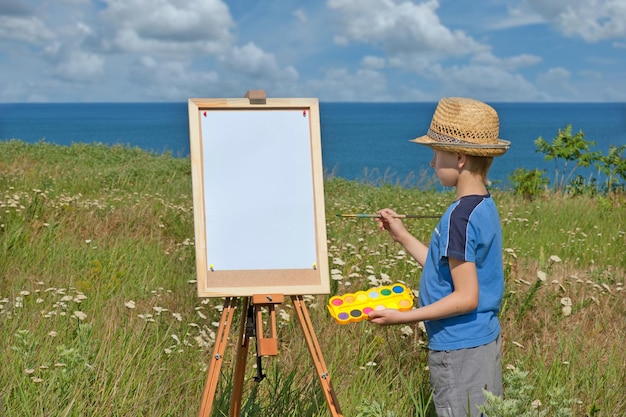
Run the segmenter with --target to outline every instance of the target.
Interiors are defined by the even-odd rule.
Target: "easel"
[[[255,336],[251,330],[256,331],[257,363],[257,374],[255,381],[260,382],[265,376],[260,365],[261,356],[274,356],[278,354],[278,341],[276,337],[276,326],[275,305],[283,302],[285,297],[281,294],[266,294],[249,297],[244,297],[243,301],[241,325],[237,345],[237,350],[229,417],[240,417],[244,378],[250,338]],[[308,310],[301,295],[291,295],[292,302],[300,323],[328,406],[333,417],[343,417],[333,388],[330,380],[330,376],[314,331]],[[237,303],[237,297],[226,297],[220,321],[202,400],[199,417],[209,417],[210,415],[229,333]],[[268,308],[270,317],[270,337],[265,337],[262,326],[262,308]]]
[[[192,166],[196,260],[198,275],[198,295],[202,297],[225,297],[224,304],[203,394],[199,417],[210,416],[235,310],[242,297],[241,326],[237,342],[229,417],[239,417],[250,338],[256,338],[257,374],[254,379],[259,383],[265,376],[262,371],[261,357],[278,355],[275,306],[283,302],[286,295],[290,296],[301,326],[332,417],[343,417],[302,294],[325,294],[329,291],[320,131],[318,99],[267,99],[265,90],[249,90],[243,99],[189,99],[190,150]],[[254,237],[272,235],[269,244],[248,247],[248,251],[266,257],[255,259],[252,266],[241,267],[238,259],[230,259],[224,245],[234,243],[232,253],[242,253],[241,242],[231,239],[232,230],[225,231],[218,227],[220,222],[208,222],[207,217],[229,219],[232,209],[222,210],[217,196],[223,195],[231,200],[231,188],[205,179],[223,177],[222,171],[212,171],[208,168],[251,170],[250,165],[256,166],[261,179],[268,167],[285,167],[283,171],[271,171],[262,195],[258,193],[259,186],[247,188],[248,182],[238,182],[242,195],[253,194],[269,206],[273,203],[284,212],[301,215],[305,211],[307,220],[295,216],[288,224],[299,232],[290,229],[288,241],[272,229],[261,228],[266,222],[255,220],[262,215],[251,210],[246,213],[247,219],[253,219],[242,233],[254,228]],[[254,160],[235,158],[224,165],[204,163],[211,159],[227,160],[240,152],[235,146],[240,138],[254,138],[245,142],[249,153],[256,152]],[[284,200],[285,191],[274,178],[289,175],[289,185],[305,191],[312,185],[311,194],[297,192]],[[215,268],[206,257],[209,250],[220,253],[228,267]],[[289,266],[276,261],[273,257],[284,250],[292,253]],[[269,337],[264,334],[262,315],[264,309],[269,311]],[[218,140],[224,136],[230,136],[233,131],[235,140]],[[271,129],[267,130],[266,120],[272,120]],[[310,245],[310,237],[315,239],[314,249]],[[242,205],[250,202],[234,198]],[[273,288],[285,293],[272,294]],[[267,147],[268,140],[275,147]],[[219,246],[208,245],[220,241]],[[210,124],[211,128],[201,129]]]

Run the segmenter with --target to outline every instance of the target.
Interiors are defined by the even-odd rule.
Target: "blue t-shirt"
[[[424,321],[429,339],[429,348],[433,350],[453,350],[476,347],[489,343],[496,339],[500,332],[498,317],[504,290],[504,279],[502,257],[502,233],[498,212],[492,197],[488,194],[465,196],[452,203],[443,215],[433,233],[419,285],[419,306],[426,306],[450,294],[454,288],[448,258],[476,263],[479,288],[479,300],[477,309],[469,313],[440,320]]]

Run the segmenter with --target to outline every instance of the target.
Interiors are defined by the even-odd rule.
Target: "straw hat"
[[[499,121],[497,113],[493,108],[482,102],[467,98],[449,97],[440,100],[435,111],[427,134],[412,140],[412,142],[451,152],[457,152],[477,156],[499,156],[505,153],[510,146],[510,141],[498,139],[499,131]]]

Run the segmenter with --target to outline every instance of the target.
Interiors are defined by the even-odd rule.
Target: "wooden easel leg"
[[[305,336],[308,347],[322,387],[323,392],[331,413],[332,417],[343,417],[338,401],[331,382],[329,373],[326,365],[317,339],[314,331],[308,310],[301,295],[293,295],[292,301],[297,314]]]
[[[210,361],[208,374],[203,395],[201,408],[199,413],[199,417],[209,417],[210,415],[220,373],[220,369],[223,362],[224,353],[237,301],[236,297],[226,297],[225,300],[214,347],[213,354]]]
[[[241,324],[237,347],[237,352],[235,369],[233,379],[233,383],[231,399],[231,404],[229,413],[229,417],[239,417],[240,414],[244,380],[249,344],[249,337],[246,331],[246,327],[248,324],[247,312],[248,310],[249,298],[245,297],[243,303]]]

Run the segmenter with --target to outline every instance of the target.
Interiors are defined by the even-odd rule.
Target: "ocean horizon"
[[[326,174],[351,180],[399,183],[409,186],[419,185],[420,178],[431,177],[433,173],[429,166],[433,151],[424,146],[413,144],[410,140],[426,133],[437,103],[373,103],[320,102],[320,120],[323,164]],[[74,143],[98,143],[136,147],[159,154],[168,152],[177,157],[189,157],[189,131],[187,102],[159,102],[155,103],[0,103],[0,140],[18,139],[30,143],[42,141],[60,145],[70,145]],[[541,136],[550,143],[560,130],[571,124],[573,134],[583,131],[586,140],[596,142],[591,150],[606,154],[610,146],[626,145],[626,103],[495,103],[489,103],[498,111],[500,122],[500,137],[511,141],[511,147],[504,156],[495,158],[489,177],[495,185],[507,185],[510,174],[517,168],[537,169],[544,170],[548,179],[553,177],[555,166],[553,161],[545,161],[543,154],[536,152],[534,141]],[[602,176],[595,167],[577,169],[573,172],[586,178],[594,177],[601,183]]]

